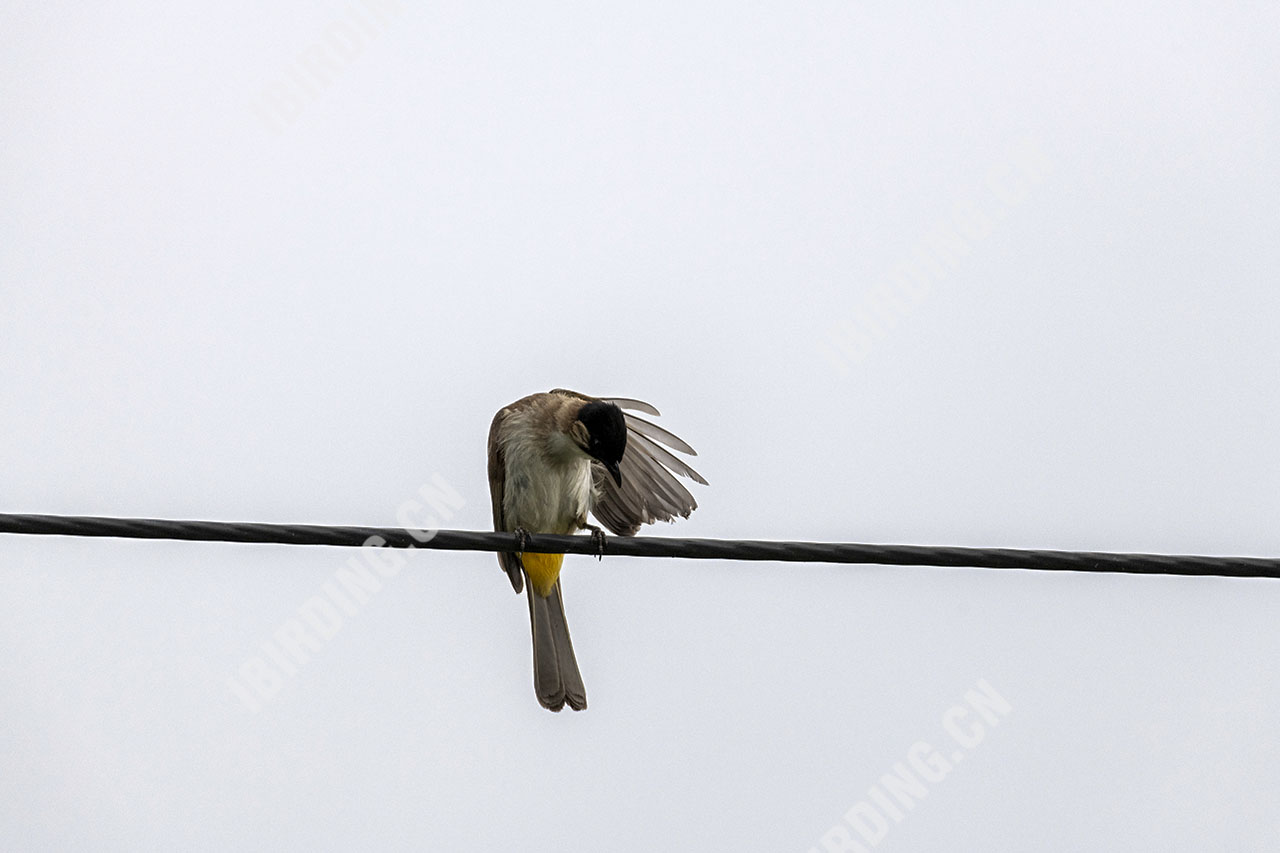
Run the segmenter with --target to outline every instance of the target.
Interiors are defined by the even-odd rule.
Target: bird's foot
[[[606,535],[600,527],[593,525],[586,526],[591,532],[591,536],[595,550],[595,555],[598,560],[602,560],[605,550]]]
[[[530,538],[529,532],[522,527],[518,527],[513,531],[517,539],[518,551],[522,553],[524,552],[529,542]]]

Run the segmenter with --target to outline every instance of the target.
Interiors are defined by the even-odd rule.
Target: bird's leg
[[[605,546],[606,536],[603,530],[598,526],[590,524],[586,524],[582,527],[591,531],[591,536],[595,549],[595,554],[599,560],[602,560],[605,550]]]
[[[530,536],[529,532],[522,527],[518,527],[513,531],[517,539],[518,548],[519,552],[523,553],[529,542]]]

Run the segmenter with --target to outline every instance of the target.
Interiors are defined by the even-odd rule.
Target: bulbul
[[[634,410],[658,417],[659,413],[652,405],[627,398],[594,398],[562,388],[525,397],[501,409],[493,418],[488,441],[488,469],[495,531],[517,533],[523,542],[529,533],[570,534],[590,528],[603,553],[603,531],[586,521],[589,512],[615,535],[633,536],[643,524],[689,516],[697,504],[676,474],[706,485],[703,478],[666,448],[696,456],[690,445],[656,424],[629,413]],[[499,552],[497,559],[518,594],[526,582],[532,633],[535,693],[541,705],[559,712],[566,703],[576,711],[586,708],[586,695],[567,629],[559,576],[564,554]]]

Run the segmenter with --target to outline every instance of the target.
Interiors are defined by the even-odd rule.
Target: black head
[[[577,420],[585,427],[585,436],[582,443],[584,451],[603,464],[618,485],[622,482],[619,466],[626,448],[627,430],[622,411],[615,404],[596,401],[585,404],[580,409]]]

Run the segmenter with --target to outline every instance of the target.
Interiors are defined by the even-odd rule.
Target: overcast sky
[[[653,534],[1280,556],[1280,294],[1279,13],[1272,3],[1082,5],[815,3],[484,4],[365,1],[260,5],[6,3],[0,14],[0,366],[0,511],[397,526],[402,506],[449,528],[489,527],[484,441],[493,412],[519,396],[560,386],[652,401],[666,426],[698,449],[697,512]],[[567,557],[563,578],[568,617],[592,707],[551,715],[533,697],[527,612],[490,554],[416,551],[402,555],[297,547],[2,536],[0,543],[0,846],[7,850],[1083,850],[1262,850],[1280,836],[1280,581]],[[342,583],[362,567],[370,582],[358,598]]]

